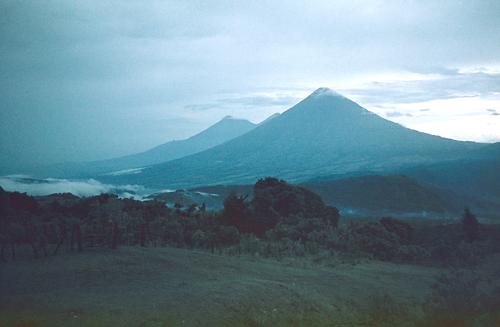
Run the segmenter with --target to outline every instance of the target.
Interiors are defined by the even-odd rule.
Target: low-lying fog
[[[74,180],[50,178],[42,179],[36,178],[26,175],[10,175],[0,177],[0,186],[7,191],[16,191],[35,196],[46,195],[57,193],[70,193],[82,197],[97,195],[104,193],[112,193],[116,194],[120,197],[132,198],[141,200],[148,195],[157,192],[139,185],[118,185],[104,184],[94,179],[78,180]]]

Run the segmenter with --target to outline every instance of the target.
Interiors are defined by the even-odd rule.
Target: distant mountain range
[[[42,167],[34,171],[37,176],[52,177],[82,178],[95,177],[108,174],[112,176],[126,175],[138,173],[145,167],[164,162],[180,158],[206,150],[246,133],[254,128],[258,125],[247,120],[234,118],[230,116],[226,116],[221,120],[199,133],[185,140],[176,140],[165,143],[143,152],[107,160],[84,162],[77,162],[63,163]]]
[[[109,171],[123,169],[128,169],[148,166],[180,158],[209,149],[248,132],[257,126],[249,121],[242,119],[237,119],[230,116],[226,116],[215,124],[195,135],[187,139],[178,141],[172,141],[155,147],[149,150],[144,152],[96,163],[105,167]]]
[[[327,88],[320,88],[281,115],[274,115],[257,125],[245,120],[226,117],[206,130],[186,140],[169,142],[142,153],[103,161],[57,165],[42,169],[38,175],[53,177],[91,177],[106,183],[115,185],[136,184],[152,189],[184,189],[175,193],[160,195],[169,201],[192,202],[208,201],[216,207],[227,190],[237,186],[246,191],[259,178],[270,176],[281,178],[293,183],[304,185],[323,196],[326,202],[347,209],[379,210],[383,212],[440,212],[461,211],[464,206],[479,207],[488,213],[500,211],[500,143],[492,144],[457,141],[412,130],[378,116],[345,97]]]
[[[185,157],[145,168],[140,173],[117,176],[105,176],[104,181],[116,183],[136,183],[154,187],[185,188],[205,185],[222,184],[241,184],[252,183],[258,178],[265,176],[276,176],[295,183],[315,179],[335,179],[354,175],[373,174],[385,174],[417,167],[432,165],[475,157],[483,159],[499,158],[495,151],[487,149],[492,145],[470,142],[463,142],[444,138],[412,130],[378,116],[330,89],[320,88],[295,106],[265,124],[261,125],[242,135],[205,151]]]

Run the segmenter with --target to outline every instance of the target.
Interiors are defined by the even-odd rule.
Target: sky
[[[329,87],[356,101],[369,110],[411,128],[456,139],[489,142],[500,140],[500,1],[147,1],[20,1],[2,0],[0,6],[0,169],[61,162],[103,159],[141,151],[170,140],[187,138],[229,114],[257,122],[276,112],[282,112],[319,87]]]

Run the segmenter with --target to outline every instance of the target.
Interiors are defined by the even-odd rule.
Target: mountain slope
[[[329,89],[320,88],[305,99],[279,116],[243,135],[221,145],[200,153],[177,160],[144,169],[141,173],[124,177],[109,178],[114,182],[135,183],[159,187],[188,187],[215,184],[253,183],[255,179],[264,176],[276,176],[292,182],[300,182],[316,177],[332,175],[346,175],[367,172],[384,172],[406,167],[462,158],[472,151],[477,151],[486,145],[477,143],[456,141],[415,131],[379,117],[350,100]]]
[[[321,195],[326,204],[333,204],[346,211],[356,212],[360,209],[381,214],[384,213],[420,213],[425,212],[444,213],[449,209],[447,204],[441,197],[439,193],[429,188],[423,186],[411,179],[405,176],[365,176],[348,178],[340,180],[309,183],[302,184],[307,188]]]
[[[43,168],[37,175],[47,175],[51,177],[94,177],[101,174],[122,175],[136,174],[140,172],[140,168],[176,159],[206,150],[239,136],[253,129],[256,125],[247,120],[234,118],[227,116],[221,120],[203,131],[185,140],[167,142],[144,152],[112,159],[79,163],[64,163]]]
[[[403,170],[402,173],[426,184],[448,189],[460,194],[495,203],[500,206],[500,155],[495,158],[474,158],[474,157],[440,163],[419,166]]]
[[[116,167],[120,166],[124,168],[131,168],[150,165],[176,159],[214,147],[243,134],[253,129],[256,125],[247,120],[241,119],[235,119],[230,116],[226,116],[220,121],[201,132],[187,139],[179,141],[172,141],[158,146],[144,152],[106,161],[106,163],[112,164]]]
[[[423,185],[410,178],[400,175],[381,176],[377,175],[351,177],[337,180],[315,181],[298,184],[320,195],[326,204],[340,208],[342,215],[365,215],[369,216],[394,215],[420,215],[430,213],[443,215],[448,214],[460,214],[466,202],[461,197],[438,190],[430,186]],[[233,192],[239,195],[253,197],[253,185],[215,185],[211,186],[199,187],[189,190],[178,190],[174,192],[166,192],[153,195],[150,197],[161,199],[171,204],[180,203],[186,207],[194,203],[199,205],[203,203],[209,208],[219,210],[223,207],[223,201],[229,194]],[[472,205],[475,211],[477,207]]]

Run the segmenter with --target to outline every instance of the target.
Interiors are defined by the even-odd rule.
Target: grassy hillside
[[[43,260],[26,260],[1,266],[0,305],[0,326],[259,326],[352,325],[378,319],[377,304],[373,301],[384,298],[391,310],[401,305],[409,309],[429,296],[431,284],[440,271],[436,269],[371,261],[355,265],[337,262],[318,266],[305,259],[291,259],[281,262],[249,257],[235,257],[169,248],[141,248],[123,247],[116,251],[106,250],[96,253],[50,257]],[[414,320],[420,315],[419,309],[412,309],[403,315]],[[401,319],[397,314],[383,319]],[[407,287],[411,279],[411,293]]]
[[[196,207],[168,209],[163,202],[122,199],[107,194],[81,199],[65,194],[37,198],[18,193],[0,192],[0,239],[1,243],[0,282],[0,326],[332,326],[494,326],[493,322],[500,319],[500,226],[479,224],[472,212],[465,210],[463,222],[454,223],[426,220],[407,222],[391,218],[341,221],[336,208],[326,206],[318,195],[306,189],[272,178],[265,178],[256,182],[254,198],[249,202],[235,195],[228,197],[221,212],[212,212]]]
[[[25,259],[0,267],[0,326],[264,326],[498,326],[500,321],[499,308],[500,291],[493,297],[481,297],[485,288],[500,290],[497,275],[500,271],[500,257],[492,257],[471,271],[450,270],[373,261],[347,262],[340,260],[318,261],[320,257],[294,258],[278,261],[252,257],[240,257],[169,248],[143,248],[123,247],[115,251],[103,250],[75,255],[66,255],[37,260]],[[445,309],[446,323],[437,315],[429,315],[428,307],[436,304]],[[488,305],[490,313],[485,315],[475,309],[477,304]],[[476,315],[475,323],[466,317]]]

